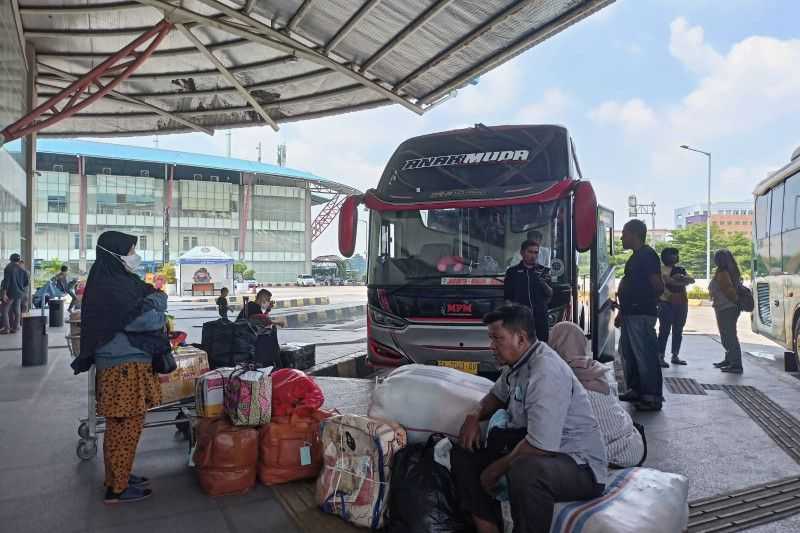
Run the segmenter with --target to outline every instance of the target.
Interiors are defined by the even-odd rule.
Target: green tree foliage
[[[156,274],[163,276],[166,280],[168,284],[173,284],[177,282],[176,273],[176,268],[174,262],[168,262],[161,265]]]
[[[50,260],[42,261],[36,269],[35,280],[37,286],[44,284],[61,271],[59,270],[64,263],[59,258],[54,258]]]
[[[255,271],[253,269],[249,269],[248,265],[244,261],[240,261],[235,263],[233,268],[234,272],[234,279],[238,280],[249,279],[254,279],[255,275]]]

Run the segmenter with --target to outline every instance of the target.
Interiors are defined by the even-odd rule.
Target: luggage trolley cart
[[[181,434],[189,443],[189,448],[193,448],[194,442],[193,433],[191,429],[191,422],[195,414],[195,402],[193,398],[189,398],[158,406],[147,411],[144,428],[154,428],[174,425],[177,430],[176,435]],[[87,417],[79,419],[78,434],[80,438],[76,450],[77,456],[82,460],[86,461],[96,457],[98,449],[98,435],[105,432],[105,418],[96,414],[96,370],[94,365],[88,373],[88,408]],[[79,335],[67,333],[66,338],[70,353],[73,358],[78,356]],[[164,418],[163,413],[177,413],[174,419]]]

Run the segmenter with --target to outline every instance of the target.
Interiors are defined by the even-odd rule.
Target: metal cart
[[[147,411],[144,428],[154,428],[172,426],[176,427],[176,435],[188,441],[190,450],[194,445],[191,427],[192,418],[196,416],[194,398],[189,398],[156,407]],[[79,419],[78,434],[80,438],[76,450],[77,456],[84,461],[92,459],[97,455],[98,447],[98,435],[105,432],[105,418],[96,414],[96,371],[94,365],[88,373],[88,408],[87,417]],[[77,357],[76,348],[79,336],[67,334],[66,339],[72,358]],[[174,418],[169,417],[176,412]]]

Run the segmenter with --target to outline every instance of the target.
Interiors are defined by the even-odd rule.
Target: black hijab
[[[127,271],[120,258],[115,255],[126,256],[137,241],[137,237],[114,231],[107,231],[100,235],[96,249],[96,259],[89,273],[81,306],[81,330],[80,355],[71,365],[76,374],[88,370],[94,362],[95,349],[111,340],[116,333],[123,331],[124,327],[141,314],[144,297],[156,290],[136,275]]]

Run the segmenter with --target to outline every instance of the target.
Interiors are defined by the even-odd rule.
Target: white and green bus
[[[793,153],[789,163],[766,178],[755,189],[755,215],[753,241],[753,291],[756,304],[752,317],[752,330],[778,343],[797,354],[800,341],[800,147]]]

